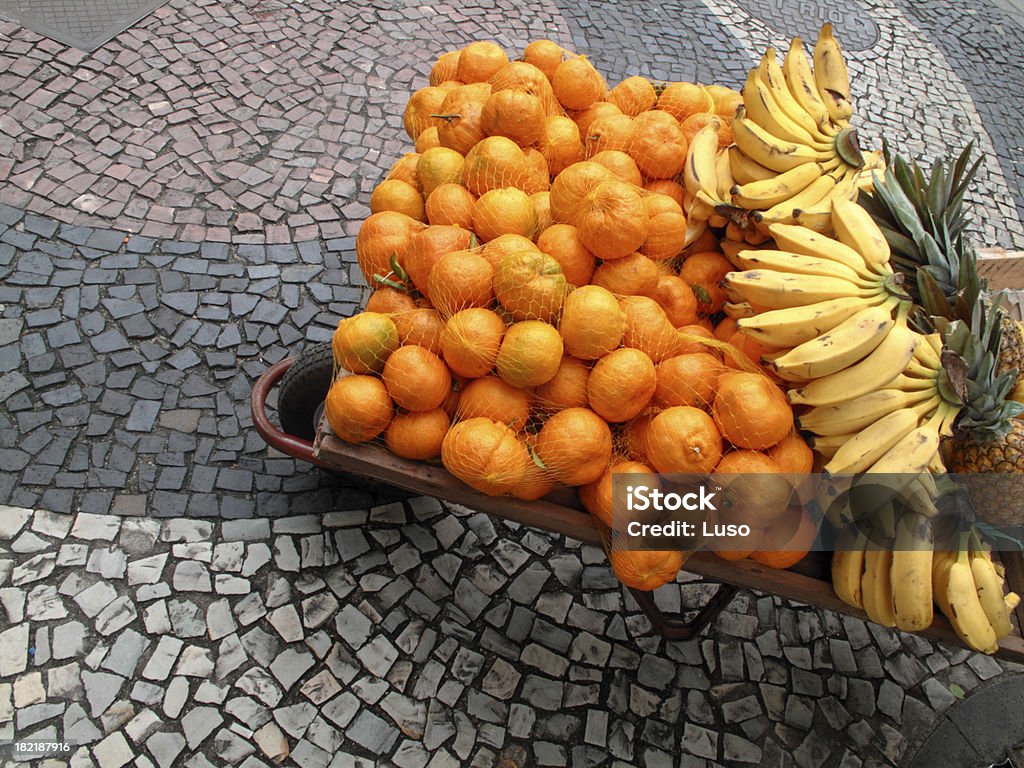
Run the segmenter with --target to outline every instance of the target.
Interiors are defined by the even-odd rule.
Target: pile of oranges
[[[584,507],[611,528],[611,479],[616,473],[805,473],[811,470],[811,452],[794,430],[792,412],[781,390],[757,363],[764,350],[736,332],[720,282],[730,267],[712,230],[688,225],[688,194],[679,180],[693,133],[714,121],[724,144],[731,143],[730,119],[742,97],[732,89],[688,83],[658,84],[633,76],[611,89],[590,62],[545,39],[528,45],[521,60],[511,61],[498,44],[480,41],[441,55],[430,72],[430,85],[413,93],[402,119],[416,150],[399,159],[371,195],[371,213],[355,241],[359,264],[373,291],[365,311],[340,322],[332,342],[339,373],[326,400],[326,415],[335,435],[352,443],[381,440],[399,457],[442,461],[447,470],[482,493],[537,500],[558,485],[577,486]],[[612,551],[612,564],[623,583],[648,590],[674,578],[685,558],[682,552]],[[784,503],[779,508],[759,504],[745,520],[773,550],[806,532],[806,523]],[[748,556],[759,546],[725,555]]]

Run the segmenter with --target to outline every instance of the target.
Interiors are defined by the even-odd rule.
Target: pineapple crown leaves
[[[935,161],[927,175],[916,162],[910,163],[892,152],[887,142],[882,142],[886,169],[882,179],[875,178],[874,194],[864,193],[859,200],[876,221],[891,248],[893,265],[899,270],[915,277],[916,285],[910,286],[914,296],[933,316],[967,319],[980,291],[975,270],[976,253],[965,244],[963,235],[967,220],[963,207],[964,196],[980,165],[981,157],[969,166],[973,143],[969,143],[955,161]]]
[[[936,318],[936,324],[944,337],[945,351],[959,358],[959,362],[950,359],[949,355],[944,354],[944,367],[951,382],[965,406],[958,422],[958,429],[970,432],[979,439],[991,439],[1007,433],[1011,428],[1013,419],[1024,413],[1024,404],[1006,399],[1016,384],[1017,370],[1012,369],[997,376],[996,372],[1002,333],[1001,321],[1005,311],[995,303],[977,301],[970,315],[970,323],[963,320],[949,321],[944,318]],[[990,309],[986,315],[986,303]]]

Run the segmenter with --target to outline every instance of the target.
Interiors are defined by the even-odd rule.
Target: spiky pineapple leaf
[[[926,266],[919,269],[917,273],[917,286],[921,303],[931,315],[953,319],[954,308],[947,297],[939,282],[931,272],[931,267]]]

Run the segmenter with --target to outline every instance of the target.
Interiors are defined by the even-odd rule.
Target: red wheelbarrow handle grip
[[[273,365],[257,379],[252,390],[250,403],[253,422],[257,431],[269,446],[287,455],[313,464],[330,470],[333,466],[320,460],[314,453],[314,444],[307,440],[291,435],[280,430],[269,419],[266,412],[266,404],[269,393],[285,374],[296,358],[290,357]]]

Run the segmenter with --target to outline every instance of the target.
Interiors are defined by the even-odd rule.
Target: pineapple
[[[978,516],[998,525],[1024,524],[1024,506],[1011,474],[1024,473],[1024,423],[1018,418],[1024,410],[1024,403],[1016,402],[1024,388],[1024,328],[996,306],[977,272],[976,253],[962,237],[967,223],[963,210],[963,196],[981,160],[968,167],[971,144],[951,166],[936,162],[927,177],[918,165],[893,157],[885,147],[886,170],[883,184],[877,184],[874,193],[861,196],[862,203],[880,225],[893,252],[892,266],[907,277],[905,286],[925,314],[918,324],[940,329],[946,347],[962,359],[957,388],[964,405],[954,437],[945,448],[950,468],[957,473],[1001,473],[1005,477],[979,477],[967,482]]]

